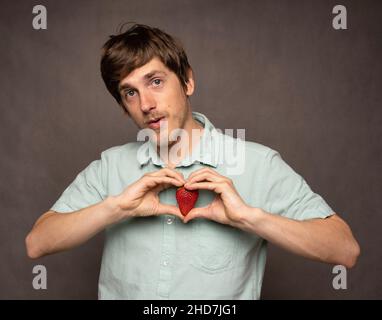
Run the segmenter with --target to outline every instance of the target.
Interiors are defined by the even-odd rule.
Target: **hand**
[[[162,204],[159,200],[158,193],[163,190],[172,186],[176,186],[179,187],[184,185],[185,181],[182,174],[170,168],[164,168],[155,172],[148,173],[144,175],[138,180],[126,188],[117,198],[117,202],[120,208],[125,212],[124,216],[129,217],[133,216],[137,217],[167,214],[173,214],[183,220],[183,216],[177,206]]]
[[[214,191],[216,195],[213,201],[208,206],[200,208],[194,208],[188,213],[184,219],[185,223],[197,217],[206,218],[224,224],[235,226],[241,221],[241,217],[249,208],[242,199],[236,190],[231,179],[228,178],[219,174],[215,171],[209,168],[203,168],[192,173],[188,178],[187,182],[184,186],[185,188],[190,190],[201,189],[206,189]]]

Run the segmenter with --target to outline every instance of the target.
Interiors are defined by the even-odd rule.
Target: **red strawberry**
[[[198,190],[188,190],[183,187],[179,187],[176,192],[176,197],[178,204],[180,210],[183,216],[186,216],[189,212],[194,206],[198,198],[199,194]]]

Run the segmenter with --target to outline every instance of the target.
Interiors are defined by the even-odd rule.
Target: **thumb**
[[[186,223],[193,219],[198,218],[202,218],[203,216],[204,209],[202,208],[193,208],[184,218],[183,222]]]
[[[160,204],[158,208],[158,214],[170,214],[174,215],[178,217],[182,220],[184,218],[179,209],[179,208],[173,205]]]

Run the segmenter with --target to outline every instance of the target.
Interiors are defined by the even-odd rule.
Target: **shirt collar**
[[[204,128],[203,134],[199,142],[192,151],[192,154],[184,158],[181,162],[176,165],[176,167],[189,166],[197,162],[206,164],[216,168],[218,163],[220,146],[219,143],[219,133],[214,126],[208,119],[206,116],[198,112],[192,112],[192,117],[201,124]],[[150,161],[155,165],[164,167],[165,165],[158,155],[155,149],[150,141],[145,141],[139,149],[137,155],[137,160],[141,166],[146,165]]]

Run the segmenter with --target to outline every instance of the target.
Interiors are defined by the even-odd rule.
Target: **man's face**
[[[169,134],[171,130],[179,128],[183,129],[190,116],[189,107],[187,97],[193,93],[194,84],[191,74],[185,91],[176,74],[170,70],[161,62],[159,58],[154,58],[143,66],[135,69],[122,80],[119,85],[121,97],[131,117],[140,129],[149,128],[155,131],[157,139],[159,137],[160,127],[166,126]],[[162,140],[160,144],[165,143]]]

